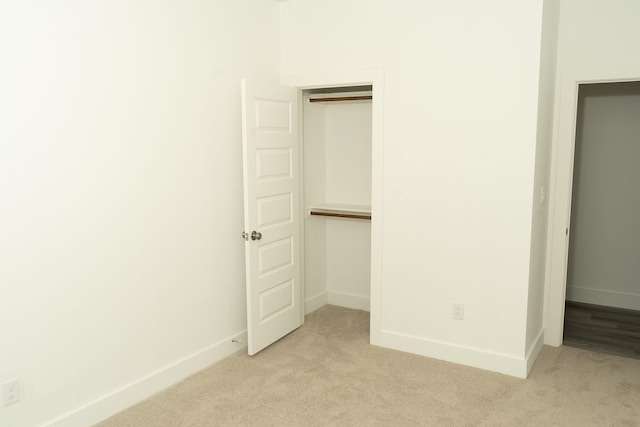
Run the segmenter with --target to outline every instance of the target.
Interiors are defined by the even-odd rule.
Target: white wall
[[[326,201],[326,110],[325,106],[306,103],[303,109],[304,124],[303,128],[304,152],[304,165],[303,169],[304,183],[303,193],[305,210],[304,239],[305,250],[304,275],[305,314],[311,312],[328,303],[327,288],[327,261],[326,220],[307,216],[308,208]]]
[[[383,68],[385,74],[383,228],[382,331],[378,344],[522,376],[526,375],[525,346],[528,302],[539,75],[542,16],[542,1],[516,2],[447,2],[301,0],[281,3],[282,78],[341,70]],[[465,303],[465,321],[452,320],[452,302]]]
[[[330,202],[371,206],[371,102],[336,102],[327,105],[326,120],[326,148],[325,175],[327,183],[326,200]],[[327,288],[329,303],[369,311],[371,274],[371,222],[364,220],[323,218],[327,223]]]
[[[571,220],[571,229],[567,283],[567,300],[640,310],[640,265],[637,260],[640,253],[640,194],[637,190],[637,184],[640,180],[640,145],[637,140],[640,133],[640,82],[581,86],[578,112]]]
[[[640,28],[637,24],[637,17],[640,12],[640,2],[625,0],[613,0],[605,2],[598,0],[561,0],[560,25],[558,44],[558,72],[561,73],[565,67],[589,67],[605,65],[640,63],[640,51],[637,47],[637,41],[640,34]]]
[[[327,105],[326,122],[326,200],[335,203],[362,205],[371,205],[372,151],[372,102],[338,102]],[[328,299],[330,303],[369,311],[370,306],[371,234],[371,223],[365,220],[325,219],[327,223],[327,283]]]
[[[366,311],[370,311],[371,255],[371,226],[370,221],[357,219],[326,219],[327,223],[327,282],[328,302],[332,304]]]
[[[24,401],[0,410],[0,426],[38,426],[62,417],[63,425],[88,425],[240,348],[229,341],[246,330],[242,226],[242,190],[239,77],[278,81],[278,4],[266,1],[73,1],[46,2],[26,0],[0,3],[0,284],[0,381],[20,377]]]
[[[372,107],[371,102],[333,102],[326,106],[326,158],[325,162],[326,174],[326,201],[338,203],[361,205],[371,205],[372,142]]]
[[[552,140],[553,120],[559,15],[560,0],[545,0],[543,10],[543,21],[541,50],[540,81],[538,111],[538,130],[537,137],[535,175],[533,193],[533,212],[531,258],[526,347],[527,355],[534,353],[539,350],[543,340],[541,338],[544,331],[544,310],[547,224],[548,216],[548,201],[550,166]]]

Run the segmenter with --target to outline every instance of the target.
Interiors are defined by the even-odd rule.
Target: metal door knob
[[[261,232],[253,231],[251,235],[251,239],[254,240],[260,240],[262,238],[262,234],[260,233]]]
[[[246,241],[248,241],[250,236],[248,232],[243,231],[242,234],[242,238]]]

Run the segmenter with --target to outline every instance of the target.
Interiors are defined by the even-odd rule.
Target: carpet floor
[[[303,326],[253,357],[239,352],[99,424],[100,427],[180,426],[533,426],[640,426],[640,361],[568,347],[544,347],[527,380],[368,345],[369,313],[327,305],[307,316]]]

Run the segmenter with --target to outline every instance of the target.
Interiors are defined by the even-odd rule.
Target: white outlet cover
[[[20,385],[18,379],[13,379],[2,384],[3,393],[4,397],[4,405],[5,407],[18,402],[21,400]]]
[[[464,319],[464,304],[456,303],[453,304],[453,308],[452,315],[453,319],[462,320]]]

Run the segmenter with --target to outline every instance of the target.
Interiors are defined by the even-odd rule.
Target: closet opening
[[[302,133],[302,170],[303,254],[304,300],[305,315],[327,304],[362,310],[370,312],[371,285],[372,151],[372,109],[373,85],[352,86],[306,89],[302,91],[301,115]]]

